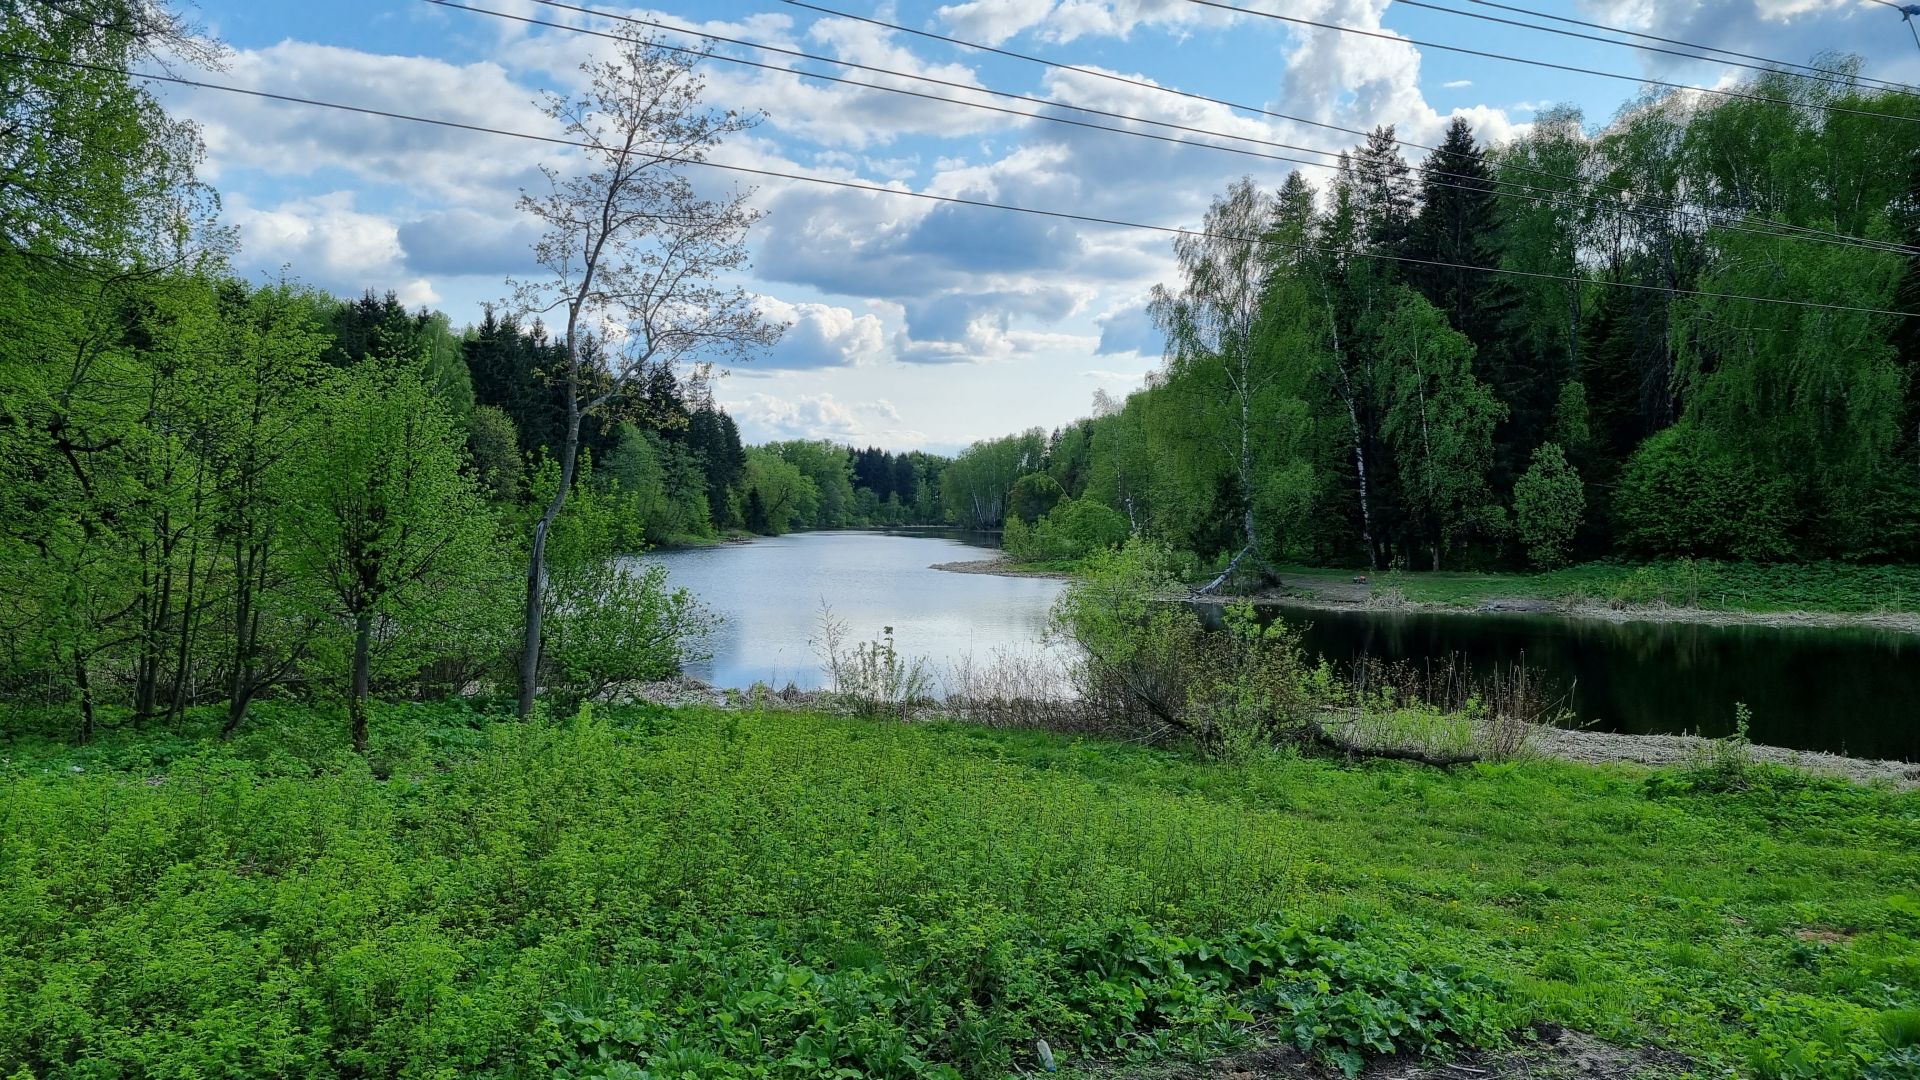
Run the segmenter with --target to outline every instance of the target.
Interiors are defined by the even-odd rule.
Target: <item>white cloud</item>
[[[537,162],[554,156],[553,146],[400,120],[206,90],[185,89],[168,92],[171,108],[199,122],[207,146],[211,175],[217,180],[238,168],[269,175],[308,176],[324,168],[345,170],[374,181],[401,184],[420,194],[461,201],[534,182]],[[288,40],[268,48],[235,52],[221,82],[331,102],[400,111],[413,115],[534,133],[551,131],[552,123],[532,105],[533,91],[516,83],[501,65],[489,62],[460,65],[423,57],[386,55]]]
[[[782,439],[823,439],[859,445],[883,444],[895,447],[918,447],[927,441],[923,433],[891,426],[876,426],[862,419],[862,414],[897,423],[898,415],[892,404],[884,399],[845,404],[829,393],[788,398],[766,393],[756,393],[747,398],[720,402],[741,427],[743,438],[750,444]]]
[[[249,264],[259,268],[286,266],[298,277],[346,296],[366,289],[395,291],[408,307],[435,304],[441,299],[428,278],[410,273],[396,226],[390,219],[356,210],[354,194],[343,191],[308,199],[289,200],[270,208],[256,208],[244,199],[229,199],[225,219],[238,229],[243,255]]]
[[[1241,17],[1231,13],[1178,0],[971,0],[938,8],[938,17],[959,35],[998,45],[1016,35],[1031,30],[1050,41],[1067,42],[1083,36],[1127,37],[1139,26],[1158,26],[1181,32],[1202,26],[1224,26]]]
[[[844,307],[815,303],[790,303],[771,296],[759,296],[755,305],[768,320],[788,325],[780,344],[753,362],[752,369],[798,370],[875,364],[885,358],[885,335],[881,320],[872,314],[858,315]]]
[[[1468,79],[1460,79],[1456,80],[1450,80],[1442,83],[1442,87],[1446,89],[1458,89],[1467,88],[1473,86],[1473,81]]]

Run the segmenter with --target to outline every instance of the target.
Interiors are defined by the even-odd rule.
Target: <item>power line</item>
[[[1264,237],[1249,237],[981,200],[706,160],[679,159],[678,164],[764,178],[805,183],[942,204],[994,210],[1109,227],[1138,229],[1173,236],[1222,240],[1265,247],[1287,247]],[[617,150],[594,143],[489,126],[192,79],[18,53],[0,50],[0,57],[235,94],[261,99],[580,149],[634,156],[635,152]],[[1920,313],[1871,307],[1691,289],[1459,263],[1364,251],[1338,252],[1319,244],[1301,243],[1293,248],[1420,266],[1494,274],[1577,285],[1594,285],[1705,299],[1733,300],[1807,309],[1920,319]]]
[[[1763,64],[1730,60],[1612,38],[1449,7],[1426,0],[1395,0],[1404,5],[1584,40],[1726,66],[1786,75],[1827,84],[1861,88],[1862,77],[1819,69],[1808,72],[1787,70],[1782,62],[1762,58]],[[1917,96],[1909,86],[1885,85],[1880,90],[1905,96]],[[1497,5],[1503,9],[1546,18],[1550,16],[1507,5]],[[1695,49],[1708,49],[1712,47],[1681,43]],[[1631,33],[1609,27],[1600,27],[1615,33]]]
[[[1888,0],[1875,0],[1885,6],[1891,8],[1902,15],[1903,20],[1909,28],[1917,44],[1920,45],[1920,29],[1915,26],[1913,17],[1916,12],[1913,5],[1904,5],[1892,3]]]
[[[1915,87],[1897,81],[1857,75],[1840,70],[1809,64],[1780,60],[1739,51],[1672,38],[1561,15],[1548,13],[1489,0],[1466,0],[1476,5],[1508,11],[1572,25],[1578,25],[1642,39],[1661,42],[1758,62],[1765,65],[1796,68],[1815,73],[1846,78],[1857,78],[1863,81],[1880,84],[1886,89],[1913,92]]]
[[[1219,138],[1337,158],[1341,152],[1216,131],[870,65],[700,31],[653,20],[599,11],[556,0],[535,0],[542,5],[742,47],[1065,110]],[[1041,113],[1033,113],[892,86],[842,78],[695,49],[655,42],[660,49],[778,73],[1076,127],[1338,172],[1337,164],[1134,130]],[[1583,195],[1432,169],[1433,186],[1523,199],[1534,204],[1566,209],[1562,196],[1592,209],[1656,220],[1656,212]],[[1709,214],[1674,207],[1657,211],[1696,221],[1703,227],[1771,237],[1789,236],[1820,243],[1905,254],[1920,254],[1920,249],[1909,249],[1895,243],[1774,223],[1715,222]],[[443,0],[424,0],[438,6],[557,30],[622,41],[617,34]]]
[[[1149,81],[961,39],[897,23],[827,7],[804,0],[782,0],[791,6],[913,35],[959,47],[1015,59],[1056,70],[1067,71],[1215,105],[1268,118],[1284,120],[1367,139],[1373,134],[1367,131],[1218,98]],[[1915,249],[1822,229],[1757,218],[1770,235],[1773,229],[1812,237],[1826,237],[1911,254]],[[1580,186],[1591,184],[1589,179],[1518,163],[1506,164],[1514,171]],[[1645,208],[1687,217],[1693,213],[1677,204],[1641,197],[1637,201]],[[1440,148],[1408,139],[1393,138],[1394,145],[1430,152]],[[1589,205],[1601,205],[1609,209],[1624,209],[1604,198],[1596,200],[1589,196]],[[1529,184],[1525,190],[1559,194],[1551,188],[1536,188]],[[1314,151],[1331,156],[1331,151]]]
[[[1819,110],[1829,112],[1874,117],[1908,123],[1920,123],[1920,118],[1835,105],[1797,101],[1749,92],[1710,88],[1511,55],[1485,50],[1420,40],[1391,33],[1341,25],[1232,5],[1218,0],[1188,0],[1188,2],[1205,7],[1414,46],[1561,71],[1728,98]]]

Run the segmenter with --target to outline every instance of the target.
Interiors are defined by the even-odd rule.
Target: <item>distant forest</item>
[[[1416,168],[1387,127],[1341,158],[1337,179],[1318,192],[1296,173],[1276,192],[1239,182],[1215,201],[1204,232],[1177,241],[1181,278],[1156,292],[1152,311],[1169,347],[1147,388],[1050,434],[1035,430],[973,445],[945,471],[948,515],[961,524],[995,528],[1008,518],[1014,486],[1033,474],[1018,527],[1040,526],[1052,503],[1092,501],[1141,531],[1205,558],[1423,569],[1555,564],[1591,557],[1915,561],[1920,547],[1920,319],[1891,314],[1920,309],[1920,96],[1766,76],[1740,88],[1748,98],[1645,97],[1594,136],[1574,110],[1547,111],[1514,142],[1488,149],[1459,118]]]

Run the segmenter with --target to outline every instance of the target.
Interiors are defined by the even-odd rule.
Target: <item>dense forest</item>
[[[1053,500],[1097,502],[1139,530],[1222,566],[1241,560],[1420,569],[1553,564],[1605,556],[1887,561],[1920,559],[1920,319],[1894,314],[1920,305],[1919,99],[1767,75],[1745,86],[1746,98],[1645,97],[1595,135],[1574,110],[1548,112],[1511,144],[1485,148],[1461,119],[1416,168],[1386,127],[1346,155],[1325,191],[1294,173],[1277,192],[1242,181],[1215,200],[1205,230],[1177,241],[1181,279],[1155,292],[1153,315],[1169,341],[1165,361],[1144,389],[1050,435],[1035,430],[973,445],[947,469],[946,504],[955,520],[989,528],[1009,519],[1024,540]],[[1007,497],[1023,482],[1037,495],[1015,513]]]

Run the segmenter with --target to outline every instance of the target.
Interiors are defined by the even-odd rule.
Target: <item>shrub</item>
[[[1033,546],[1040,558],[1079,560],[1095,552],[1116,548],[1127,540],[1130,530],[1126,519],[1118,512],[1095,499],[1063,500],[1034,529]]]
[[[1748,559],[1778,559],[1794,554],[1789,532],[1794,522],[1792,486],[1785,478],[1765,475],[1752,461],[1710,447],[1702,434],[1682,423],[1648,438],[1628,461],[1614,503],[1620,538],[1631,549],[1652,556],[1709,555]]]
[[[1517,531],[1528,552],[1529,561],[1543,569],[1551,569],[1566,563],[1570,544],[1579,527],[1585,507],[1584,487],[1578,474],[1568,463],[1560,445],[1548,443],[1535,449],[1530,468],[1515,482],[1514,503]]]
[[[1302,665],[1297,637],[1282,624],[1262,626],[1252,606],[1243,602],[1226,609],[1224,633],[1209,632],[1178,590],[1176,560],[1164,547],[1136,538],[1118,550],[1093,553],[1081,578],[1064,591],[1052,614],[1054,633],[1078,647],[1073,672],[1077,691],[1088,708],[1128,731],[1151,736],[1175,732],[1195,739],[1210,752],[1234,758],[1303,729],[1310,706],[1302,692]]]
[[[892,626],[884,627],[880,637],[848,647],[849,627],[833,615],[831,607],[823,603],[819,619],[819,637],[813,642],[831,678],[831,694],[840,706],[859,716],[907,719],[913,707],[931,700],[931,683],[923,659],[903,657],[897,650]]]
[[[704,657],[707,639],[720,620],[686,590],[669,588],[666,568],[658,563],[608,559],[559,568],[549,579],[549,602],[542,654],[542,679],[545,693],[564,710],[601,694],[617,683],[655,681],[677,674],[684,664]]]
[[[1008,520],[1017,519],[1024,524],[1031,526],[1051,511],[1067,495],[1058,483],[1047,473],[1032,473],[1021,477],[1014,483],[1009,493]]]

